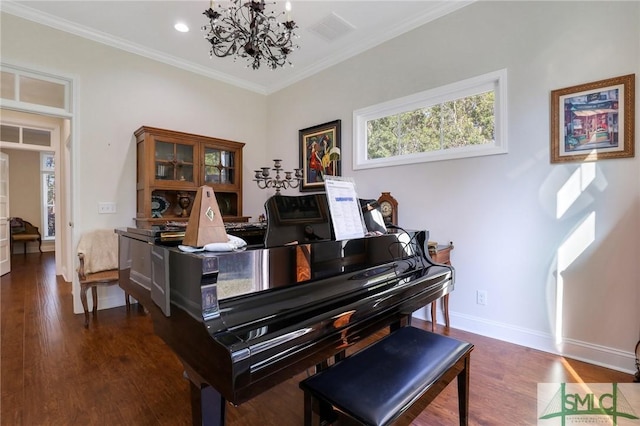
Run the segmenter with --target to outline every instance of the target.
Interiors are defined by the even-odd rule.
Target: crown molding
[[[386,32],[378,33],[314,63],[309,66],[297,70],[292,77],[283,79],[272,85],[264,86],[231,76],[174,56],[136,44],[131,42],[34,9],[10,0],[3,0],[2,5],[2,11],[30,21],[69,33],[112,47],[166,64],[225,83],[263,95],[268,95],[274,93],[374,47],[425,24],[473,3],[478,0],[443,1],[435,8],[417,15]]]
[[[268,91],[265,87],[212,70],[202,66],[153,49],[148,48],[88,27],[48,14],[9,0],[2,2],[2,11],[9,14],[84,38],[121,50],[154,60],[191,72],[213,79],[261,94],[266,95]]]

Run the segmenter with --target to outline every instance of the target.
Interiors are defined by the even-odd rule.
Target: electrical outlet
[[[111,214],[116,213],[116,203],[112,202],[99,202],[98,205],[98,213],[101,214]]]
[[[487,305],[487,292],[483,290],[478,290],[477,293],[477,304],[482,305]]]

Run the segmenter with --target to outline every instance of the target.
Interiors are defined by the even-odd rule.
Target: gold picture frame
[[[634,157],[635,81],[635,74],[621,76],[551,91],[551,163],[596,161],[602,159]]]

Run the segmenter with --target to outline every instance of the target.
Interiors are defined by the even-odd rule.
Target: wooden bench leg
[[[308,392],[304,392],[304,426],[312,426],[313,420],[313,399],[312,395]]]
[[[470,371],[470,354],[467,354],[464,360],[464,367],[457,377],[458,393],[459,415],[460,426],[467,426],[469,418],[469,393]]]

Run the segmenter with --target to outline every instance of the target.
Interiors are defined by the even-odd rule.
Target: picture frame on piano
[[[300,192],[320,191],[324,191],[324,176],[341,176],[341,120],[335,120],[326,123],[299,130],[299,140],[300,168],[303,172],[303,179],[300,187]]]

